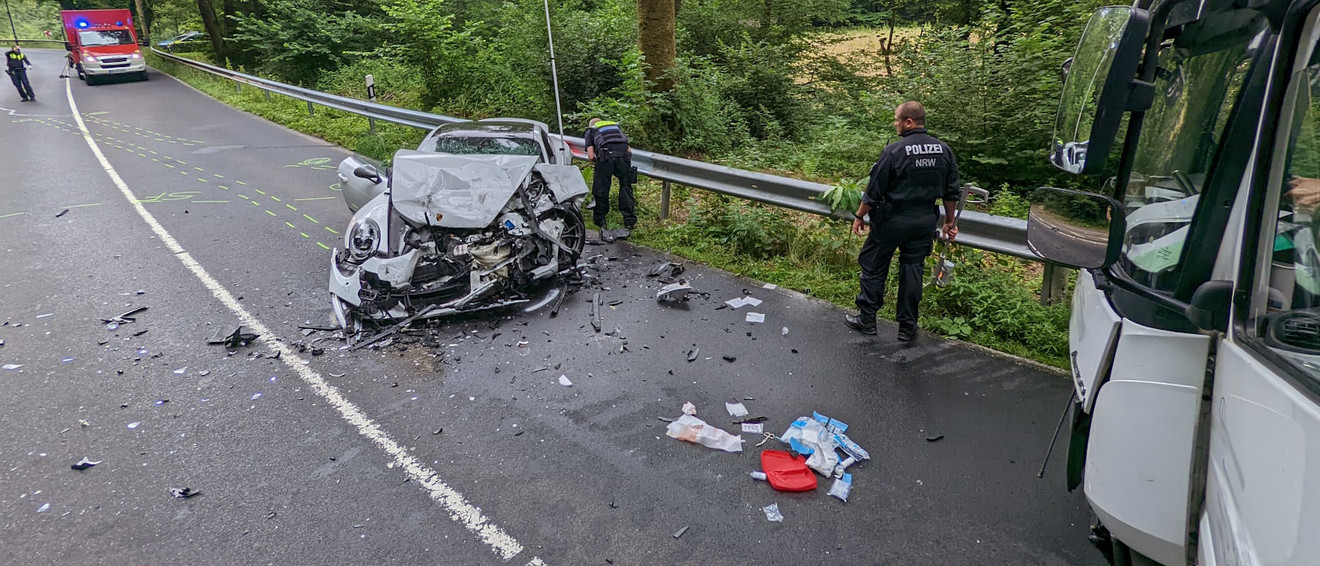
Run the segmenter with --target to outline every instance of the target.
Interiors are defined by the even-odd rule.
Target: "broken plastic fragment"
[[[761,481],[768,481],[768,477],[765,472],[759,471],[753,471],[749,473],[750,477],[756,480]]]
[[[21,364],[14,364],[6,364],[0,367],[5,370],[15,370],[24,366]]]
[[[102,462],[100,461],[92,461],[86,457],[83,457],[81,460],[71,466],[71,469],[76,470],[83,470],[94,466]]]
[[[687,300],[687,295],[694,290],[685,280],[663,286],[658,292],[656,296],[657,301],[676,302],[682,302]]]
[[[681,537],[689,528],[688,526],[683,526],[683,527],[673,534],[673,538],[677,539]]]
[[[850,492],[852,479],[851,474],[845,473],[840,478],[836,478],[828,494],[837,498],[844,502],[846,502]]]
[[[173,371],[174,374],[179,375],[183,375],[187,370],[187,366],[180,368]]]
[[[252,395],[250,399],[252,400],[256,400],[262,397],[262,393],[261,392],[257,392]]]
[[[784,518],[779,509],[777,503],[775,503],[768,506],[762,508],[762,509],[766,516],[767,520],[774,522],[782,522]]]
[[[700,348],[695,348],[695,347],[687,352],[687,361],[690,362],[695,361],[698,357],[700,352]]]
[[[567,375],[561,375],[558,380],[561,385],[566,386],[572,386],[573,384],[570,379],[565,376]]]
[[[749,323],[763,323],[765,320],[765,313],[748,312],[745,319]]]
[[[106,327],[108,331],[113,331],[117,329],[119,325],[119,323],[115,322],[111,322],[106,324]]]
[[[187,487],[181,488],[173,488],[169,491],[174,498],[190,498],[200,494],[200,491],[195,491]]]
[[[50,507],[50,503],[46,503],[39,507],[39,508],[36,513],[41,513],[47,511]]]
[[[781,332],[781,336],[786,336],[790,333],[788,327],[782,327]]]

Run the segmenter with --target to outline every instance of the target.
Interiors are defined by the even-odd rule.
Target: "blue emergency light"
[[[84,28],[88,27],[88,22],[85,20],[81,20],[81,19],[76,21],[76,26],[80,28]]]

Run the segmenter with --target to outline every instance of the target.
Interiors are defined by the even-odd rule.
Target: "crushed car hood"
[[[396,212],[411,222],[433,226],[461,229],[484,229],[493,222],[528,176],[540,158],[533,156],[501,155],[453,155],[401,150],[395,153],[390,189],[391,201]]]

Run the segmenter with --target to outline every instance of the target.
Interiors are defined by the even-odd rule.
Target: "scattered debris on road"
[[[170,491],[171,495],[176,498],[190,498],[200,494],[202,492],[186,487],[181,488],[172,488]]]
[[[571,380],[564,375],[560,375],[558,379],[559,383],[564,386],[572,386],[573,384]]]
[[[242,326],[236,327],[225,327],[216,331],[217,332],[206,342],[211,345],[222,345],[232,350],[249,345],[260,336],[253,333],[245,333]]]
[[[679,440],[700,444],[709,448],[731,452],[742,452],[743,439],[719,428],[710,425],[691,414],[685,414],[668,425],[666,435]]]
[[[55,215],[55,218],[59,218],[65,215],[69,212],[70,212],[70,209],[66,208],[61,211]]]
[[[92,467],[97,465],[101,463],[101,461],[93,461],[86,457],[84,457],[76,463],[71,465],[71,469],[76,470],[84,470]]]
[[[673,538],[678,539],[682,537],[689,529],[688,525],[683,527],[673,534]]]
[[[784,518],[779,509],[777,503],[761,508],[765,514],[768,521],[773,522],[782,522]]]

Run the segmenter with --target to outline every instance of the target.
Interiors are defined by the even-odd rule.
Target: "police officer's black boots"
[[[845,315],[845,324],[849,327],[861,333],[868,335],[877,335],[877,330],[875,321],[873,317],[869,321],[864,321],[861,316],[855,315]]]

